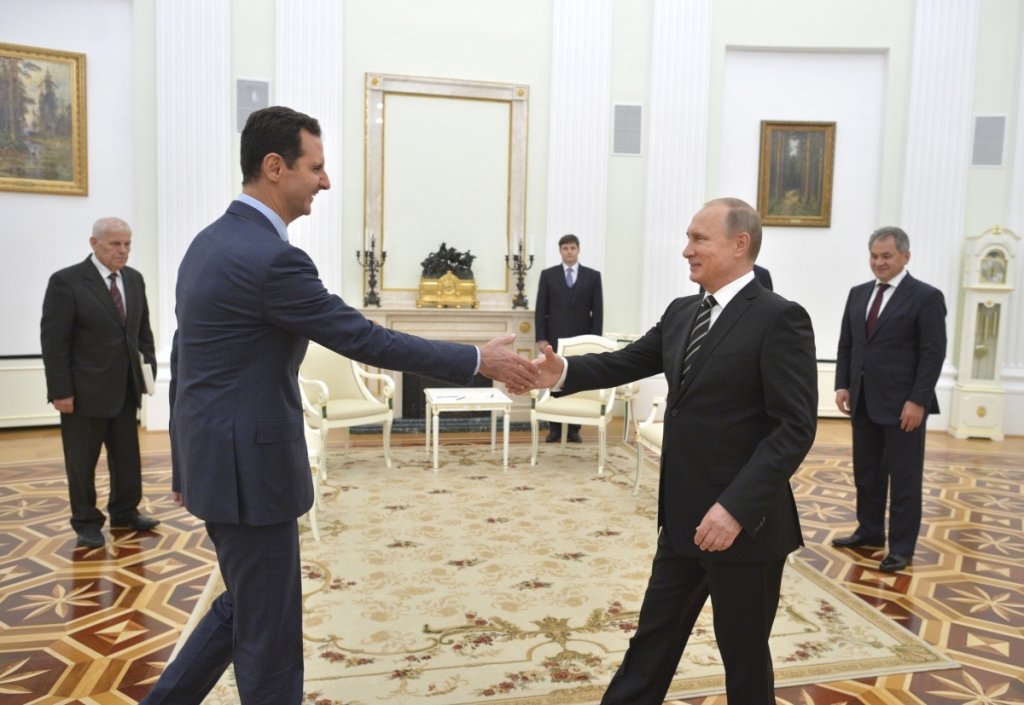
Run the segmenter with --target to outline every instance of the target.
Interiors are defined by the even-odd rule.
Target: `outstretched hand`
[[[515,335],[511,334],[493,339],[485,345],[480,347],[480,373],[491,379],[502,383],[515,395],[523,392],[515,390],[522,390],[535,388],[539,371],[534,363],[518,355],[506,347],[515,340]]]
[[[521,394],[532,389],[542,389],[554,387],[558,382],[562,375],[564,363],[563,359],[553,351],[552,345],[547,344],[542,347],[543,356],[532,361],[539,373],[536,383],[531,386],[519,388],[509,388],[513,394]]]

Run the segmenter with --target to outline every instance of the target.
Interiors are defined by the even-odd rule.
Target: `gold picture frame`
[[[761,134],[757,209],[765,226],[815,227],[830,227],[836,122],[807,122],[761,121]]]
[[[87,142],[86,137],[86,54],[0,43],[0,190],[7,191],[84,196],[88,195]]]

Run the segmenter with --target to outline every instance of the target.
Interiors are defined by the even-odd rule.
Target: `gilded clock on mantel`
[[[949,433],[958,438],[977,437],[1003,441],[1004,391],[999,384],[1004,351],[1005,327],[1009,319],[1008,307],[1012,286],[1016,252],[1020,238],[1017,234],[998,226],[967,238],[962,283],[964,293],[957,382],[953,390]]]

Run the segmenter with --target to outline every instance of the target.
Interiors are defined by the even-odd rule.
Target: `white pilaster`
[[[979,8],[979,0],[931,0],[916,3],[901,216],[900,225],[911,238],[912,260],[909,267],[914,276],[940,289],[944,293],[947,309],[947,339],[946,363],[937,388],[941,414],[933,418],[930,427],[945,428],[948,421],[950,391],[955,380],[955,369],[952,363],[956,342],[960,270],[971,141],[971,120]]]
[[[685,243],[685,232],[691,218],[705,201],[705,171],[709,97],[712,0],[654,0],[652,60],[647,166],[647,181],[640,331],[645,330],[657,322],[668,303],[676,297],[698,291],[690,281],[681,253]]]
[[[610,114],[612,0],[555,0],[553,10],[550,129],[546,236],[546,260],[549,266],[559,262],[558,239],[566,233],[574,233],[581,241],[580,263],[601,270],[604,266],[607,207],[607,176],[610,147]]]
[[[289,227],[289,241],[307,252],[316,264],[321,279],[329,290],[340,295],[342,283],[342,183],[343,21],[344,2],[340,0],[276,0],[274,103],[292,108],[316,118],[321,126],[327,173],[331,179],[331,189],[316,196],[311,215],[294,221]]]
[[[167,428],[167,362],[175,328],[175,291],[178,266],[192,238],[225,211],[232,198],[231,179],[232,99],[230,69],[230,0],[156,0],[156,51],[158,255],[161,359],[156,396],[148,399],[144,413],[148,429]]]
[[[1007,392],[1004,420],[1004,433],[1017,435],[1024,434],[1024,274],[1020,264],[1024,259],[1024,252],[1017,252],[1014,282],[1015,288],[1009,300],[1010,315],[1007,322],[1002,383]],[[1024,238],[1024,41],[1022,41],[1020,62],[1018,68],[1018,88],[1016,109],[1014,114],[1015,130],[1013,140],[1014,148],[1011,165],[1013,171],[1010,200],[1005,226]]]

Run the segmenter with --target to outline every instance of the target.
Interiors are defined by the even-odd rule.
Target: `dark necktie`
[[[684,368],[681,376],[680,387],[684,382],[687,374],[690,368],[693,357],[700,348],[702,340],[707,334],[710,328],[711,310],[717,303],[712,295],[707,295],[702,301],[700,311],[696,320],[690,337],[683,364]]]
[[[573,271],[571,267],[566,270],[566,281],[568,288],[572,288],[574,284]]]
[[[866,321],[866,337],[870,337],[876,325],[883,299],[884,292],[891,286],[888,284],[879,284],[877,292],[868,314]]]
[[[111,283],[110,291],[115,304],[118,310],[122,324],[126,323],[126,317],[123,299],[116,283],[117,276],[116,272],[109,275]]]

